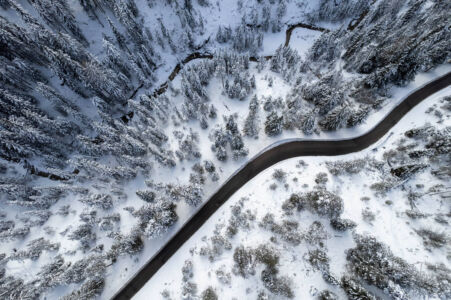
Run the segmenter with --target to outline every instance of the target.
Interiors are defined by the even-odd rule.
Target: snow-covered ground
[[[315,175],[324,171],[329,179],[325,185],[328,191],[332,191],[344,200],[343,217],[358,223],[355,232],[361,234],[369,234],[389,246],[394,255],[402,258],[419,269],[425,262],[432,264],[442,263],[450,267],[447,257],[448,247],[432,249],[424,246],[422,238],[412,229],[429,228],[440,231],[446,230],[447,226],[437,223],[432,217],[419,220],[409,219],[404,212],[412,208],[406,196],[406,191],[422,184],[421,190],[425,191],[437,184],[445,184],[445,190],[451,188],[448,182],[444,182],[431,175],[429,171],[421,173],[410,179],[405,186],[401,185],[378,197],[370,186],[385,176],[377,170],[366,167],[359,174],[334,176],[328,170],[325,162],[373,158],[384,161],[384,153],[396,148],[407,130],[430,124],[440,131],[451,125],[450,112],[442,109],[443,117],[442,121],[432,111],[426,112],[432,108],[439,109],[443,104],[443,96],[451,96],[451,86],[425,100],[408,113],[393,129],[371,147],[360,152],[332,158],[328,157],[306,157],[290,159],[279,163],[262,172],[231,197],[202,227],[152,278],[138,293],[133,299],[154,299],[163,298],[160,293],[166,289],[172,299],[181,299],[182,279],[181,269],[187,259],[192,260],[194,276],[189,280],[196,283],[199,294],[211,285],[220,298],[254,299],[263,288],[258,275],[245,279],[233,275],[230,284],[221,284],[214,272],[221,269],[230,274],[233,264],[233,250],[239,245],[254,248],[261,244],[270,244],[278,250],[281,256],[280,263],[280,274],[292,277],[295,299],[310,299],[315,297],[319,291],[328,288],[344,298],[343,291],[328,285],[322,280],[320,272],[314,271],[303,258],[305,253],[315,247],[304,244],[293,246],[282,241],[271,243],[268,239],[273,235],[256,224],[269,212],[274,214],[276,220],[281,220],[284,215],[281,205],[293,193],[310,191],[315,185]],[[334,233],[325,220],[311,213],[304,212],[289,218],[297,221],[303,233],[313,221],[318,220],[324,224],[330,234],[326,241],[331,273],[339,277],[345,273],[346,256],[344,251],[355,246],[351,233]],[[206,257],[199,255],[201,247],[208,246],[215,231],[223,232],[232,214],[231,207],[236,205],[245,197],[242,212],[249,210],[255,217],[256,221],[251,223],[250,229],[240,229],[237,235],[230,239],[232,250],[225,250],[216,256],[212,262]],[[427,215],[437,215],[449,212],[449,202],[437,195],[422,198],[417,204],[418,210]],[[276,169],[281,169],[287,173],[285,181],[281,183],[274,180],[273,174]],[[375,214],[372,221],[365,220],[361,213],[366,209]],[[416,81],[419,86],[424,83],[422,74]],[[300,158],[305,162],[306,166],[299,166]],[[270,185],[276,181],[276,189],[271,189]],[[398,90],[393,95],[406,94]]]
[[[268,147],[286,139],[336,139],[356,137],[367,132],[388,114],[403,98],[416,89],[450,71],[451,65],[447,64],[425,73],[419,73],[411,83],[405,87],[392,89],[392,97],[386,100],[382,108],[378,111],[372,113],[364,123],[353,128],[345,128],[332,132],[322,132],[318,135],[308,136],[298,130],[290,131],[284,131],[278,137],[270,137],[264,134],[260,134],[258,139],[245,138],[245,143],[249,150],[248,157],[237,160],[230,159],[226,162],[221,162],[216,159],[215,155],[210,149],[212,142],[207,134],[200,134],[198,145],[202,153],[202,159],[213,161],[220,169],[219,173],[220,179],[216,182],[208,181],[204,187],[204,202],[212,195],[222,183],[251,158]],[[143,253],[134,257],[121,257],[118,261],[110,270],[104,294],[107,297],[113,294],[121,283],[125,282],[177,231],[197,209],[183,202],[179,202],[177,207],[178,221],[165,235],[145,242]],[[246,116],[249,101],[230,100],[227,96],[221,95],[219,80],[214,80],[207,86],[211,101],[218,109],[228,115],[238,113],[237,123],[242,124]],[[256,93],[258,97],[270,95],[274,98],[280,96],[284,98],[290,87],[276,74],[269,71],[258,73],[254,70],[256,77]],[[159,168],[154,170],[152,178],[157,178],[159,182],[182,184],[188,183],[189,177],[187,170],[191,169],[193,162],[185,161],[177,164],[176,168]],[[135,191],[146,187],[144,182],[145,178],[140,177],[133,181],[126,190],[129,191],[127,201],[118,206],[118,211],[126,206],[137,205],[143,201],[136,196]],[[134,219],[124,212],[121,215],[121,231],[126,232],[130,229]],[[191,122],[189,128],[195,132],[202,132],[198,122]],[[221,125],[223,121],[220,115],[210,124],[211,128]],[[264,78],[269,72],[274,78],[273,86],[269,87],[267,82]],[[180,105],[183,100],[178,96],[173,99],[175,105]],[[178,77],[173,81],[174,86],[178,86],[180,78]],[[411,112],[402,123],[408,126],[405,120],[413,117]],[[168,134],[177,128],[171,127],[166,128]],[[168,144],[176,145],[176,141],[169,139]],[[415,117],[414,120],[422,120],[422,118]],[[449,93],[449,88],[442,93]]]
[[[354,64],[344,70],[345,60],[338,56],[310,62],[309,49],[323,37],[319,32],[300,28],[293,29],[289,48],[297,51],[294,65],[284,65],[286,58],[276,63],[294,74],[289,80],[282,70],[271,72],[271,59],[260,71],[259,64],[252,62],[237,75],[218,70],[204,83],[209,105],[217,108],[217,118],[208,118],[208,129],[201,128],[198,118],[188,117],[182,106],[191,100],[182,95],[182,70],[161,98],[148,96],[164,82],[177,64],[194,51],[214,53],[216,58],[225,53],[236,58],[274,54],[285,41],[286,28],[290,25],[311,20],[320,1],[240,1],[198,1],[122,0],[94,1],[0,0],[2,45],[7,51],[0,51],[0,69],[7,75],[0,77],[0,141],[0,288],[19,298],[31,295],[53,299],[69,294],[84,284],[100,283],[85,293],[101,294],[99,298],[109,298],[166,242],[222,183],[251,158],[267,147],[287,139],[336,139],[357,136],[368,131],[411,91],[451,70],[451,64],[445,63],[432,70],[439,60],[422,55],[417,69],[428,69],[428,73],[419,73],[407,86],[391,89],[380,110],[372,109],[364,124],[331,132],[320,131],[316,120],[314,134],[306,135],[297,126],[276,136],[269,136],[263,130],[269,110],[263,109],[269,96],[283,103],[273,111],[283,115],[293,98],[302,104],[297,115],[299,121],[317,104],[303,98],[303,88],[313,87],[325,78],[338,78],[339,85],[328,92],[341,94],[353,109],[360,106],[346,91],[361,88],[350,85],[366,77]],[[190,205],[163,192],[154,205],[168,200],[177,207],[178,220],[159,236],[151,236],[147,231],[154,223],[141,222],[134,212],[147,208],[147,217],[155,213],[149,207],[151,200],[139,198],[137,191],[153,189],[146,181],[184,188],[200,184],[202,200]],[[227,144],[228,161],[220,161],[213,150],[215,129],[226,127],[224,117],[234,116],[248,155],[233,159]],[[255,77],[255,85],[241,101],[225,94],[223,83],[224,75],[231,83]],[[243,136],[244,124],[249,113],[249,103],[255,95],[258,99],[258,138]],[[200,137],[194,143],[201,157],[177,156],[182,140],[190,131]],[[218,177],[205,173],[205,183],[192,183],[193,167],[201,165],[202,171],[207,161],[214,163]],[[316,49],[342,47],[343,36],[333,35],[319,44]],[[346,27],[350,20],[349,15],[338,22],[319,21],[314,24],[332,30]],[[231,36],[223,42],[216,36],[220,27],[230,29]],[[79,28],[89,44],[75,42],[74,26]],[[51,172],[69,179],[64,181],[49,180]],[[195,60],[185,65],[185,69],[210,60]],[[389,81],[386,86],[403,83],[408,77]],[[141,101],[145,117],[141,118],[135,105]],[[55,95],[39,91],[38,84],[48,87]],[[173,159],[174,168],[164,163],[158,157]],[[127,106],[127,98],[137,86],[141,86]],[[234,43],[244,41],[248,44],[238,50]],[[28,164],[44,172],[38,177]],[[99,265],[95,268],[79,267],[91,263]],[[164,97],[168,98],[168,108],[161,104]],[[436,48],[421,53],[439,53]],[[255,48],[255,42],[261,37],[262,44]],[[263,30],[265,17],[269,28]],[[38,57],[44,51],[48,57]]]

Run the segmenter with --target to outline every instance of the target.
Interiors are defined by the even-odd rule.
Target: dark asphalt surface
[[[290,140],[286,142],[282,142],[253,158],[243,167],[223,184],[219,190],[214,194],[210,198],[160,250],[128,281],[112,299],[131,299],[145,284],[169,259],[229,198],[245,184],[258,174],[267,168],[279,162],[290,158],[304,156],[333,156],[346,154],[362,150],[373,144],[386,134],[395,124],[415,106],[427,97],[451,84],[451,72],[450,72],[409,95],[384,118],[379,124],[366,134],[355,138],[335,141],[317,140]]]

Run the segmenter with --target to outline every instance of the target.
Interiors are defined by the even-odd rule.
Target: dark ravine
[[[168,80],[160,85],[160,87],[155,90],[151,95],[155,97],[164,93],[167,89],[170,81],[173,81],[174,79],[179,73],[182,69],[184,65],[196,59],[212,59],[213,55],[209,53],[194,52],[189,55],[181,62],[176,65],[173,70],[168,77]]]
[[[198,51],[209,42],[210,38],[207,38],[200,46],[196,48],[196,52],[191,53],[183,60],[175,66],[173,70],[168,77],[169,78],[151,93],[152,97],[157,97],[165,92],[169,86],[169,82],[173,81],[175,78],[183,68],[185,64],[197,59],[213,59],[213,54],[206,52],[202,52],[204,53]],[[284,46],[288,46],[291,38],[292,31],[296,28],[306,28],[312,30],[323,32],[329,32],[328,29],[309,24],[301,23],[287,26]],[[263,58],[264,60],[268,60],[272,59],[272,55],[258,57],[250,56],[248,61],[254,62],[258,62],[259,59]],[[143,88],[143,84],[141,84],[132,92],[131,96],[127,100],[135,97],[139,89]],[[125,115],[120,118],[124,123],[128,123],[128,122],[133,116],[129,117]],[[252,28],[252,25],[248,24],[246,25]],[[124,102],[124,106],[128,103],[126,102],[128,101]],[[254,26],[258,28],[260,26]]]
[[[189,55],[181,62],[176,65],[173,70],[168,77],[169,78],[150,94],[155,97],[164,93],[167,89],[171,80],[172,82],[182,69],[184,65],[196,59],[212,59],[213,55],[207,52],[202,53],[197,51],[209,42],[210,38],[209,37],[206,41],[196,48],[196,52],[194,52]],[[323,32],[329,32],[330,30],[325,28],[316,26],[311,24],[301,23],[296,23],[298,24],[288,25],[286,33],[284,45],[288,47],[291,37],[292,31],[297,28],[305,28],[311,30]],[[129,99],[132,99],[143,86],[141,83],[132,93]],[[250,56],[249,59],[252,62],[257,62],[259,58],[254,56]],[[270,60],[273,56],[271,55],[261,57],[266,60]],[[261,27],[248,24],[246,26],[253,27]]]
[[[323,32],[329,32],[330,30],[310,24],[302,23],[296,23],[298,24],[289,25],[286,31],[285,46],[288,46],[291,38],[292,31],[297,28],[305,28],[311,30]]]
[[[290,140],[278,142],[276,146],[270,148],[266,151],[253,158],[240,169],[221,186],[184,225],[120,290],[112,299],[118,300],[129,299],[135,295],[146,283],[171,257],[229,198],[245,184],[265,169],[279,162],[290,158],[304,156],[334,156],[346,154],[363,150],[373,144],[386,134],[397,122],[419,103],[434,93],[451,85],[451,72],[450,72],[415,91],[409,95],[399,104],[379,123],[375,127],[365,134],[355,138],[331,141],[323,140]]]
[[[173,81],[174,79],[179,73],[183,68],[184,65],[194,60],[199,59],[212,59],[213,55],[207,52],[202,53],[202,52],[197,51],[187,56],[184,60],[176,65],[173,70],[168,77],[168,80],[161,84],[151,95],[156,96],[163,94],[167,89],[170,81]],[[292,31],[296,28],[305,28],[316,31],[325,32],[329,32],[328,29],[309,24],[303,23],[300,23],[292,25],[287,25],[285,41],[284,45],[288,47],[291,37]],[[253,62],[257,62],[258,58],[254,56],[252,56],[248,59]],[[209,38],[196,50],[200,50],[203,45],[207,44],[210,38]],[[262,57],[266,60],[272,59],[272,55]],[[141,86],[132,94],[136,96],[136,92]],[[253,26],[248,24],[249,27]]]

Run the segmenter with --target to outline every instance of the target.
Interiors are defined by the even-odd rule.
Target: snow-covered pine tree
[[[273,111],[274,112],[269,113],[267,116],[265,123],[265,133],[269,136],[274,136],[279,135],[282,131],[282,125],[283,117],[278,115],[277,113]]]
[[[249,112],[245,120],[244,126],[243,127],[243,131],[244,135],[249,137],[258,138],[259,129],[258,118],[258,114],[259,106],[258,99],[256,95],[254,95],[249,103]]]

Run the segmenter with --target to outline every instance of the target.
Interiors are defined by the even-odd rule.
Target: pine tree
[[[64,0],[53,1],[45,0],[37,0],[29,2],[34,6],[46,23],[55,28],[60,29],[66,28],[76,39],[86,46],[89,44],[88,42],[77,25],[75,18],[72,13],[67,2]]]
[[[257,119],[258,115],[259,106],[258,99],[256,95],[254,95],[249,104],[249,111],[248,115],[245,120],[245,122],[243,128],[243,132],[245,136],[251,137],[258,138],[259,129],[258,118]]]
[[[126,39],[125,38],[113,24],[113,22],[109,19],[111,18],[107,18],[107,20],[112,31],[120,48],[124,50],[128,50],[126,43]]]
[[[370,108],[367,106],[360,106],[355,110],[351,112],[349,117],[347,121],[347,126],[349,127],[353,127],[362,123],[368,115],[370,111]]]
[[[319,123],[320,126],[325,130],[336,130],[346,125],[350,116],[350,111],[348,107],[346,106],[342,106],[336,108],[324,117]]]
[[[282,123],[283,117],[278,115],[276,112],[270,112],[272,113],[268,114],[265,122],[265,133],[269,136],[274,136],[279,135],[282,131]]]
[[[302,119],[301,124],[301,128],[304,134],[308,135],[312,134],[314,129],[317,112],[317,110],[315,109],[313,109],[305,115]]]

